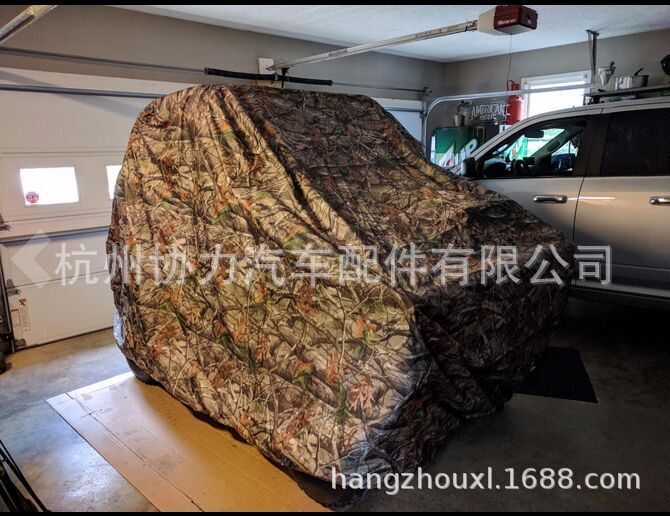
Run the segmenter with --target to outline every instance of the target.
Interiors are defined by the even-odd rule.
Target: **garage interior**
[[[666,5],[530,5],[537,14],[536,29],[487,35],[481,16],[495,5],[297,5],[293,6],[213,5],[60,5],[22,22],[29,5],[5,5],[0,10],[0,66],[0,325],[4,371],[0,375],[0,439],[43,505],[51,511],[272,510],[451,511],[544,511],[667,510],[670,493],[670,444],[663,442],[670,431],[670,355],[665,320],[670,303],[670,182],[667,149],[663,161],[646,161],[654,177],[614,177],[617,196],[642,195],[651,215],[594,209],[581,215],[599,221],[579,229],[584,191],[602,200],[604,190],[588,189],[594,157],[570,165],[570,177],[560,177],[566,198],[537,210],[572,209],[568,227],[546,210],[535,214],[579,243],[612,246],[614,292],[575,286],[535,372],[502,409],[486,417],[466,418],[422,469],[430,475],[516,471],[569,468],[577,479],[592,474],[635,474],[640,480],[638,488],[411,489],[392,494],[374,488],[352,498],[274,465],[249,445],[231,438],[224,426],[191,413],[157,386],[146,386],[134,379],[113,335],[114,309],[106,251],[115,186],[131,131],[140,112],[156,98],[199,84],[246,85],[371,96],[418,141],[427,160],[445,169],[466,170],[467,160],[500,134],[508,135],[530,117],[583,106],[613,127],[621,101],[625,112],[652,108],[662,115],[650,147],[668,142],[667,124],[670,102],[670,7]],[[135,392],[156,411],[122,436],[117,429],[85,404],[101,393]],[[216,467],[206,459],[217,444],[172,441],[181,429],[224,440],[243,457]],[[631,240],[655,243],[638,263],[617,264],[617,246],[626,247]],[[508,184],[523,180],[481,176],[482,185],[516,199]],[[438,37],[420,37],[377,47],[373,44],[439,28],[451,27]],[[593,130],[592,152],[607,145],[599,121]],[[333,51],[368,44],[373,48],[334,57]],[[591,235],[610,219],[618,224],[610,234]],[[298,77],[314,80],[316,85],[289,81]],[[531,187],[525,194],[555,193]],[[247,487],[236,488],[239,474]],[[641,275],[625,276],[631,268]],[[180,414],[178,424],[168,414]]]

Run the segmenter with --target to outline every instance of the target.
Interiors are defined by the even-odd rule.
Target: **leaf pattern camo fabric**
[[[484,245],[517,246],[519,263],[526,263],[541,244],[543,255],[568,285],[573,268],[559,266],[547,247],[553,245],[570,264],[574,248],[559,233],[508,199],[426,162],[419,144],[385,111],[369,97],[251,87],[197,86],[154,100],[140,115],[132,131],[116,190],[107,252],[126,246],[136,268],[124,278],[121,267],[110,267],[117,315],[115,333],[122,352],[183,403],[231,428],[275,462],[327,480],[333,468],[342,474],[411,471],[428,458],[461,419],[486,415],[501,407],[531,370],[566,299],[568,289],[555,284],[532,285],[529,279],[536,271],[530,266],[519,266],[519,282],[480,284],[481,263],[472,260],[468,285],[453,281],[442,284],[436,272],[425,273],[412,282],[400,273],[394,281],[382,256],[412,242],[430,270],[438,258],[430,252],[448,245],[479,251]],[[233,282],[227,266],[216,271],[212,261],[202,258],[215,254],[217,245],[227,254],[243,258],[247,249],[263,245],[283,251],[277,260],[284,272],[298,271],[298,249],[333,250],[333,255],[319,257],[323,276],[315,283],[297,274],[278,284],[267,269],[254,272],[242,258]],[[341,246],[376,246],[380,256],[369,265],[383,280],[365,283],[337,281]],[[158,282],[151,278],[157,266],[152,256],[169,254],[175,247],[188,259],[183,282]]]

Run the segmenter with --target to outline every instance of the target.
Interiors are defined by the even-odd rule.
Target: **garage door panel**
[[[0,213],[11,229],[0,232],[0,255],[7,277],[21,293],[10,297],[15,338],[24,338],[28,345],[40,344],[112,326],[113,311],[111,289],[107,283],[105,241],[111,213],[107,166],[121,165],[130,132],[138,114],[152,100],[9,92],[0,95]],[[13,69],[0,69],[0,83],[108,90],[123,90],[165,93],[181,89],[188,85]],[[78,202],[63,204],[27,203],[20,169],[55,168],[74,167]],[[93,284],[87,284],[83,277],[87,274],[86,265],[81,265],[77,275],[75,260],[89,261]],[[52,176],[51,181],[37,182],[37,187],[62,189]],[[63,243],[70,267],[59,271]],[[83,249],[94,255],[74,256]],[[44,194],[53,198],[50,190]],[[72,283],[75,275],[80,279]]]
[[[116,148],[123,152],[128,137],[138,113],[149,103],[151,99],[41,94],[22,92],[12,92],[0,94],[0,112],[11,118],[11,124],[0,124],[0,147],[4,151],[15,151],[44,152],[78,148],[93,150]],[[6,68],[1,68],[0,73],[0,83],[26,85],[105,90],[126,90],[155,93],[166,93],[187,87],[191,84],[139,80]]]
[[[0,245],[0,253],[5,269],[5,276],[17,287],[64,279],[69,281],[73,278],[86,276],[88,270],[91,274],[107,271],[106,256],[106,248],[107,230],[88,233],[79,233],[72,235],[49,236],[44,235],[26,240],[17,241]]]
[[[29,156],[3,156],[0,160],[0,208],[3,218],[11,227],[10,231],[2,234],[3,239],[34,234],[41,231],[45,233],[44,223],[49,225],[48,232],[73,230],[72,221],[74,217],[85,224],[88,218],[110,213],[111,207],[107,176],[107,166],[121,165],[123,154],[104,154],[92,155],[53,156],[49,155]],[[76,184],[70,184],[63,190],[66,194],[73,190],[79,200],[74,202],[40,205],[40,197],[28,199],[25,190],[40,190],[29,183],[22,183],[21,171],[44,171],[45,178],[49,176],[49,172],[61,169],[74,170]],[[48,195],[53,193],[47,190],[43,192],[35,191],[36,194]],[[109,224],[109,219],[104,224]]]
[[[32,346],[111,327],[113,323],[113,297],[107,281],[108,273],[99,273],[90,278],[95,284],[88,284],[83,280],[64,285],[59,281],[54,281],[41,285],[31,285],[20,288],[18,294],[9,296],[9,306],[16,340],[25,339],[26,345]]]

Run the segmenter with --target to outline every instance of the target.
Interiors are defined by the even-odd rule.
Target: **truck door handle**
[[[567,199],[568,199],[566,195],[535,195],[533,198],[533,202],[538,203],[548,203],[563,204],[567,203]]]
[[[654,196],[650,197],[649,202],[652,205],[670,205],[670,195],[665,195],[663,196]]]

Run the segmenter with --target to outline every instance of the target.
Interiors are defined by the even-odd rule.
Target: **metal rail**
[[[97,96],[106,97],[129,98],[137,98],[154,99],[165,95],[165,93],[135,92],[119,90],[106,90],[84,89],[48,86],[27,85],[5,84],[0,84],[0,91],[10,91],[36,93],[42,93],[72,95]],[[393,108],[394,111],[421,112],[421,109],[405,108]],[[0,230],[2,229],[0,224]]]
[[[332,86],[333,82],[332,80],[313,79],[300,77],[296,77],[285,75],[279,75],[275,73],[271,74],[261,74],[238,72],[233,71],[209,68],[204,68],[204,73],[207,75],[219,76],[228,78],[248,80],[259,81],[281,82],[313,85]]]
[[[12,47],[0,47],[0,53],[42,58],[66,60],[108,65],[151,69],[163,71],[200,74],[203,72],[202,68],[196,68],[180,67],[169,65],[164,65],[103,58],[78,55],[66,54],[46,51],[25,49]]]
[[[592,89],[592,84],[585,84],[570,86],[563,86],[539,88],[514,90],[501,91],[481,93],[444,96],[438,97],[429,104],[425,112],[423,127],[423,135],[424,151],[428,150],[428,119],[431,112],[437,105],[445,102],[486,98],[505,97],[516,95],[551,92],[580,89]]]
[[[3,43],[58,6],[56,5],[31,5],[25,9],[15,17],[0,28],[0,43]]]
[[[54,94],[77,95],[91,96],[110,97],[134,98],[154,99],[165,95],[165,94],[122,91],[106,90],[82,89],[61,87],[43,86],[24,85],[0,84],[0,91],[12,91],[36,93],[49,93]]]
[[[284,71],[296,66],[306,64],[325,61],[364,53],[382,48],[431,39],[459,33],[477,30],[478,22],[476,20],[412,34],[371,43],[359,45],[306,57],[287,61],[280,61],[268,67],[268,70],[277,71]]]
[[[66,54],[46,51],[34,50],[10,47],[0,47],[0,54],[6,54],[42,58],[55,59],[113,66],[117,66],[148,69],[166,72],[174,72],[187,74],[202,75],[204,69],[198,68],[182,67],[139,62]],[[393,91],[399,91],[423,94],[426,88],[412,88],[389,86],[363,84],[333,81],[331,85],[335,86],[368,89],[379,89]]]

